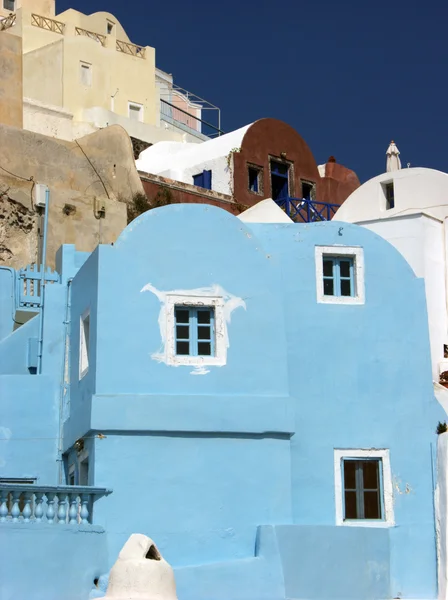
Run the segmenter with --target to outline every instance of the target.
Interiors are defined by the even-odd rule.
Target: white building
[[[448,235],[447,229],[448,207],[448,174],[427,168],[408,168],[385,173],[368,181],[350,195],[337,212],[333,220],[355,223],[368,228],[387,240],[405,257],[417,276],[424,278],[425,284],[430,334],[431,354],[434,381],[438,381],[440,373],[448,370],[448,360],[445,356],[444,346],[448,345],[447,286],[447,257]]]

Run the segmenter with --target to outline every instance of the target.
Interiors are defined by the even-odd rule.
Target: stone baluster
[[[58,523],[61,525],[65,525],[66,523],[67,511],[67,494],[63,492],[61,492],[57,494],[58,500],[58,511],[57,515],[58,519]]]
[[[27,491],[29,492],[24,492],[24,506],[22,514],[23,514],[23,518],[24,522],[30,522],[30,518],[32,515],[31,503],[32,499],[32,492]]]
[[[80,515],[82,524],[88,524],[89,522],[89,501],[90,497],[88,493],[83,493],[81,496],[81,510]]]
[[[18,521],[20,514],[20,508],[19,504],[21,492],[19,491],[14,491],[12,492],[13,502],[12,508],[11,510],[12,522],[18,522]]]
[[[54,522],[55,512],[54,501],[55,503],[55,493],[51,492],[47,492],[49,493],[46,493],[47,501],[47,509],[46,513],[47,521],[48,523],[52,523]]]
[[[7,490],[3,490],[1,491],[0,500],[0,522],[3,522],[7,520],[8,512],[8,492]]]
[[[72,525],[76,525],[78,522],[78,494],[76,493],[70,493],[70,499],[69,520],[69,524]]]
[[[36,522],[40,522],[42,521],[43,513],[43,498],[44,494],[42,492],[38,492],[36,493],[35,494],[35,501],[34,514]]]

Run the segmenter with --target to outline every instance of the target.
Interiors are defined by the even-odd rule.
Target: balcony
[[[277,198],[275,201],[280,208],[295,222],[303,222],[307,223],[312,222],[327,221],[331,220],[340,206],[338,204],[326,203],[310,199],[303,199],[287,197],[288,198]]]
[[[38,524],[42,523],[50,525],[85,526],[93,525],[93,509],[95,501],[102,496],[108,495],[112,491],[102,488],[75,486],[42,486],[34,484],[10,484],[0,483],[0,527],[4,524],[10,523],[21,524],[34,523]]]
[[[65,24],[59,21],[33,13],[31,16],[31,25],[38,27],[45,30],[64,35],[65,29]]]
[[[8,29],[14,26],[16,22],[16,14],[10,14],[9,16],[2,18],[0,18],[0,31],[3,31]]]

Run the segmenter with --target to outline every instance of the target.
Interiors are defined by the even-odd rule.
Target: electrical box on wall
[[[49,192],[48,186],[44,184],[36,184],[34,187],[34,202],[36,207],[46,207],[47,196]]]

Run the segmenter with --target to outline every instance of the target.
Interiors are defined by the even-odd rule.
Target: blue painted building
[[[364,228],[336,222],[305,224],[247,224],[219,209],[204,205],[174,205],[149,211],[128,226],[114,246],[99,246],[90,256],[64,245],[57,256],[58,281],[44,285],[33,281],[35,302],[26,302],[22,285],[32,276],[0,268],[1,331],[0,354],[0,533],[0,563],[9,567],[0,582],[1,598],[86,600],[99,577],[108,571],[131,532],[149,534],[175,569],[179,600],[232,600],[437,598],[437,561],[434,508],[436,425],[445,415],[433,395],[424,286],[398,252],[384,240]]]

